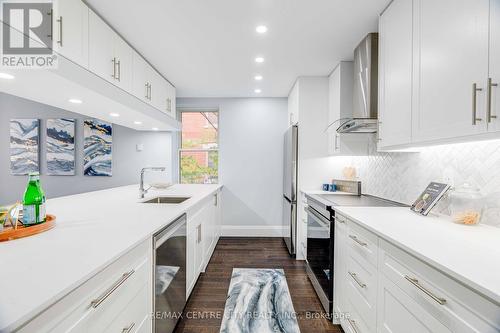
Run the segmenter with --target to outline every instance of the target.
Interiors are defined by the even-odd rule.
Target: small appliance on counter
[[[334,278],[333,274],[334,260],[334,226],[337,206],[384,207],[399,207],[404,205],[372,196],[361,194],[361,181],[332,180],[332,183],[336,185],[339,191],[353,195],[332,194],[306,194],[307,204],[307,251],[306,266],[307,274],[320,300],[323,307],[328,314],[333,315],[333,294]]]

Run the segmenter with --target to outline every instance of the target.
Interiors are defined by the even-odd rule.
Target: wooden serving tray
[[[17,229],[11,228],[13,227],[8,227],[4,228],[2,232],[0,232],[0,242],[12,240],[16,239],[30,236],[47,231],[54,227],[56,219],[55,215],[46,214],[46,222],[26,227],[22,225],[18,225]]]

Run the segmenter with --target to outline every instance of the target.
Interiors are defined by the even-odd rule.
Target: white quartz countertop
[[[390,207],[345,207],[337,206],[336,211],[397,246],[478,292],[500,304],[500,228],[480,224],[472,226],[457,224],[444,218],[432,216],[423,217],[413,212],[408,208]]]
[[[0,243],[0,332],[8,332],[18,327],[67,294],[100,271],[119,257],[172,222],[199,202],[219,189],[222,185],[175,185],[165,190],[151,190],[142,201],[138,199],[138,185],[134,185],[47,200],[47,212],[56,216],[56,226],[47,232],[26,238]],[[166,196],[187,196],[191,198],[180,204],[146,204],[140,202],[161,195]]]

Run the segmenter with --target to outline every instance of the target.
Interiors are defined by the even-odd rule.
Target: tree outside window
[[[210,112],[188,111],[182,111],[181,114],[182,127],[180,157],[180,182],[187,184],[211,184],[218,183],[218,112],[214,111]]]

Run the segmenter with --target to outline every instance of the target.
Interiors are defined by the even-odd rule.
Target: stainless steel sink
[[[175,197],[163,196],[159,196],[161,197],[156,197],[142,202],[145,203],[165,204],[179,204],[191,198],[189,197]]]

